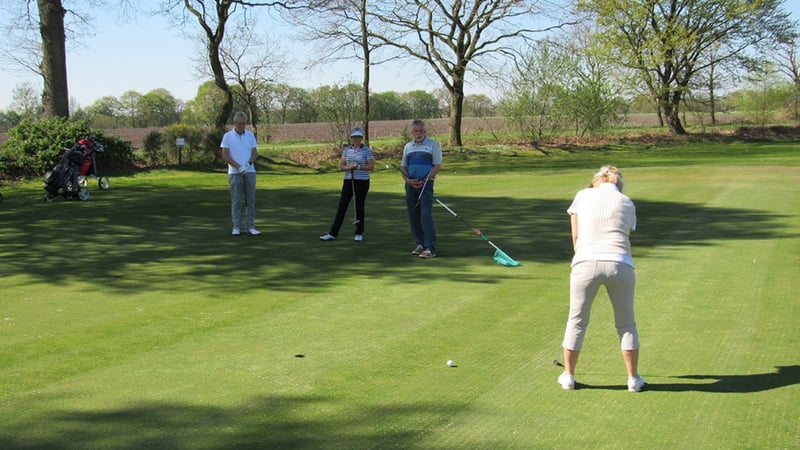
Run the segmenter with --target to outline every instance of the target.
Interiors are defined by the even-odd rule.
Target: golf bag
[[[79,185],[79,171],[83,164],[86,153],[83,146],[79,144],[75,144],[72,148],[65,148],[60,160],[51,170],[46,172],[44,176],[45,201],[49,202],[53,200],[56,196],[61,195],[68,199],[73,199],[88,200],[89,196],[89,192],[88,187]]]
[[[88,186],[87,177],[91,177],[98,181],[99,188],[102,190],[108,189],[110,185],[108,177],[102,177],[97,174],[96,154],[103,151],[104,146],[96,141],[91,137],[83,137],[74,145],[81,148],[84,153],[84,157],[78,172],[80,186]]]

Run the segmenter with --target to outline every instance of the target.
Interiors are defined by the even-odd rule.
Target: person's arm
[[[575,248],[578,237],[578,218],[577,214],[571,214],[570,217],[571,226],[571,230],[573,249]]]
[[[230,153],[230,149],[226,147],[222,147],[222,157],[225,162],[230,165],[237,169],[241,166],[239,164],[232,158]]]
[[[439,165],[433,165],[431,170],[428,175],[427,178],[431,179],[435,178],[435,177],[441,169],[441,164],[437,164]]]
[[[248,163],[252,165],[257,160],[258,156],[258,152],[257,147],[253,147],[251,151],[251,153]]]
[[[375,160],[372,158],[368,158],[366,164],[364,165],[359,165],[361,166],[357,169],[363,170],[370,171],[374,169],[375,165]]]

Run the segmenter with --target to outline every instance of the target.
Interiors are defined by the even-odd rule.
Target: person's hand
[[[246,174],[251,164],[247,163],[240,166],[238,170],[240,174]]]

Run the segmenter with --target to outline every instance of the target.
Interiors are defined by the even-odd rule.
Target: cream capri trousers
[[[577,351],[581,350],[589,323],[592,304],[601,286],[605,286],[613,308],[615,324],[620,340],[621,350],[635,350],[640,346],[634,311],[635,272],[633,267],[627,264],[610,261],[585,261],[575,264],[572,268],[570,279],[570,310],[562,345],[565,349]]]

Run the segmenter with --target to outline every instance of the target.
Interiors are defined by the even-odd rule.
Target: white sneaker
[[[327,241],[336,240],[336,237],[329,233],[326,234],[321,236],[320,237],[319,239],[323,241]]]
[[[575,382],[574,375],[569,375],[564,371],[558,378],[558,382],[564,390],[573,390],[575,387]]]
[[[260,231],[254,228],[249,228],[247,233],[251,236],[257,236],[262,234]]]
[[[645,380],[638,374],[635,378],[629,378],[627,384],[629,392],[640,392],[646,384]]]
[[[422,258],[428,259],[432,258],[436,256],[436,253],[431,251],[431,250],[426,249],[419,254],[419,257]]]
[[[239,228],[233,228],[231,234],[233,236],[240,236],[241,233]]]
[[[414,255],[418,256],[424,251],[424,247],[421,245],[417,245],[414,250],[411,251],[412,255]]]
[[[361,242],[363,240],[363,236],[360,234],[356,234],[354,237],[354,241],[359,242]]]

